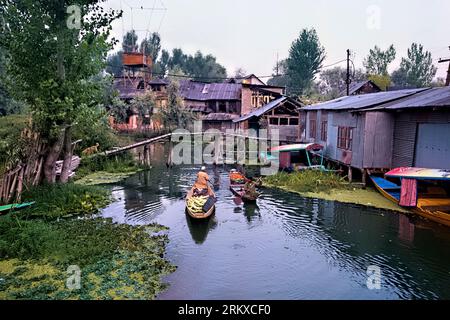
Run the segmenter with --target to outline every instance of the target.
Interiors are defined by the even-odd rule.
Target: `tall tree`
[[[399,69],[395,71],[392,76],[393,80],[396,85],[402,86],[423,87],[431,85],[433,79],[438,69],[433,65],[433,61],[431,53],[425,50],[421,44],[413,43],[409,49],[408,49],[406,58],[402,58]]]
[[[316,75],[320,70],[326,56],[325,49],[321,44],[315,29],[303,29],[300,34],[299,38],[293,41],[289,52],[289,56],[287,60],[287,69],[289,76],[289,82],[288,89],[291,94],[300,94],[311,85]]]
[[[320,73],[319,90],[321,94],[325,95],[328,99],[332,99],[341,96],[346,89],[346,80],[347,70],[341,67],[335,67],[330,69],[325,70]],[[358,82],[367,80],[366,74],[360,69],[356,69],[354,73],[351,76],[351,82]]]
[[[106,72],[117,77],[118,77],[122,76],[123,72],[123,63],[122,59],[123,51],[119,51],[117,52],[112,54],[108,56],[107,61]]]
[[[139,47],[138,42],[138,35],[137,35],[135,30],[131,30],[126,33],[123,37],[122,46],[123,52],[128,53],[133,52],[137,52]]]
[[[388,75],[388,68],[389,64],[395,60],[396,50],[392,44],[387,50],[383,51],[377,46],[370,50],[368,55],[363,62],[363,64],[366,69],[367,74],[374,75],[384,76]]]
[[[154,32],[150,34],[148,38],[142,40],[141,44],[140,45],[140,52],[141,52],[152,57],[152,61],[155,62],[157,61],[161,48],[161,39],[159,34],[155,32]]]
[[[102,88],[93,78],[103,70],[107,52],[116,40],[108,41],[111,29],[111,22],[122,15],[114,10],[105,11],[100,3],[104,0],[51,0],[45,1],[23,0],[0,0],[0,13],[8,23],[8,30],[0,35],[0,46],[5,47],[8,54],[7,72],[14,85],[10,87],[12,93],[29,104],[33,112],[33,125],[47,143],[46,158],[44,164],[44,175],[48,182],[55,182],[55,163],[63,149],[64,159],[61,181],[67,180],[72,150],[71,129],[81,108],[97,107],[102,101]]]

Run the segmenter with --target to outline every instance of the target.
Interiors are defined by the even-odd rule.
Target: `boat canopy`
[[[323,149],[324,148],[322,145],[314,143],[311,143],[307,144],[291,144],[274,147],[269,151],[276,152],[285,152],[300,151],[304,150],[309,151],[319,151]]]
[[[450,181],[450,169],[432,169],[426,168],[404,167],[399,167],[401,168],[396,168],[386,173],[385,176],[388,177],[405,178],[419,180],[443,180]]]

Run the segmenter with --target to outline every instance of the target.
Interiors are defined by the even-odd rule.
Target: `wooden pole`
[[[352,167],[350,166],[348,166],[348,177],[349,183],[352,183]]]

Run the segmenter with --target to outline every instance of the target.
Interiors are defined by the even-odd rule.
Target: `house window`
[[[316,119],[310,119],[309,136],[311,138],[315,138],[316,136]]]
[[[269,117],[269,124],[272,125],[277,125],[279,124],[278,120],[280,119],[278,118],[271,117],[270,119]]]
[[[280,118],[280,125],[288,125],[288,118]]]
[[[221,113],[226,113],[226,102],[222,101],[220,103],[219,101],[218,112]]]
[[[329,121],[325,120],[321,122],[321,141],[327,141],[327,128],[328,122]]]
[[[338,135],[337,140],[338,144],[338,148],[351,151],[352,149],[353,132],[353,128],[349,127],[338,127]]]
[[[296,126],[299,124],[299,119],[297,118],[290,118],[289,123],[289,125]]]

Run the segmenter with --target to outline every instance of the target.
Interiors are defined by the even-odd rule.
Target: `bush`
[[[23,217],[37,217],[49,220],[61,217],[65,217],[69,216],[95,213],[110,202],[110,197],[108,191],[102,188],[90,186],[77,185],[72,183],[60,184],[44,185],[33,188],[25,192],[22,197],[24,201],[35,201],[36,203],[28,209],[17,212],[13,214]]]
[[[264,180],[267,184],[277,186],[286,187],[294,191],[301,192],[326,192],[335,189],[343,188],[347,187],[343,183],[345,179],[333,173],[316,170],[304,170],[289,174],[284,172],[278,173],[275,175],[264,178]]]

